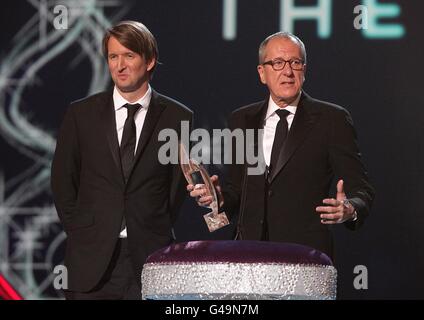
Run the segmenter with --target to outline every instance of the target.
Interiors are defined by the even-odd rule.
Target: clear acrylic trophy
[[[180,165],[182,169],[184,175],[188,183],[195,186],[199,184],[204,184],[206,192],[203,196],[212,196],[212,203],[208,206],[212,211],[208,213],[203,216],[210,232],[212,232],[225,226],[229,224],[229,221],[225,213],[226,212],[219,212],[219,202],[216,193],[215,189],[211,180],[208,173],[205,168],[194,159],[190,159],[188,154],[183,144],[180,142],[179,147]]]

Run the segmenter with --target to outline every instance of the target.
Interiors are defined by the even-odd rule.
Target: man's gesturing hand
[[[321,223],[326,224],[335,224],[342,223],[355,217],[355,209],[350,203],[346,201],[346,196],[344,190],[343,184],[343,180],[339,180],[337,184],[337,190],[336,199],[332,198],[327,198],[322,201],[327,206],[319,206],[316,208],[316,212],[320,213]]]

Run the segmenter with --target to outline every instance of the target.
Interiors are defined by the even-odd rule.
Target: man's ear
[[[304,75],[304,77],[303,81],[306,81],[306,76],[307,66],[305,63],[303,71]]]
[[[156,60],[154,57],[152,60],[147,63],[147,71],[151,71],[154,67],[156,64]]]
[[[263,65],[259,65],[258,64],[257,69],[260,79],[260,81],[264,84],[266,84],[266,78],[264,72],[264,67]]]

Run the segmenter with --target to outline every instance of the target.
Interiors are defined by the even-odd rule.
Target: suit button
[[[260,220],[260,224],[262,225],[263,224],[263,220]]]
[[[268,196],[271,197],[273,196],[273,191],[271,190],[268,191]]]

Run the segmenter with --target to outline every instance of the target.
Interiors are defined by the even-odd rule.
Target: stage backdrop
[[[304,90],[314,97],[345,106],[352,114],[357,131],[361,150],[377,195],[370,217],[360,232],[352,232],[339,225],[333,229],[336,239],[336,264],[339,274],[338,297],[342,299],[424,298],[424,204],[423,200],[424,160],[424,99],[421,92],[424,50],[422,38],[423,20],[421,16],[424,6],[420,0],[395,1],[305,0],[229,0],[85,1],[9,0],[2,2],[0,13],[0,151],[0,272],[27,298],[60,298],[61,294],[53,288],[55,266],[62,264],[64,235],[56,215],[49,186],[51,161],[54,150],[56,134],[67,105],[72,101],[105,89],[111,84],[106,65],[100,53],[100,41],[105,28],[120,20],[129,19],[139,20],[148,26],[158,40],[161,64],[157,69],[152,84],[155,89],[183,102],[195,111],[195,126],[209,129],[225,127],[225,119],[234,108],[266,98],[266,91],[259,82],[256,69],[258,44],[268,35],[281,30],[292,31],[304,40],[308,55],[308,68]],[[202,218],[203,210],[196,207],[191,199],[187,199],[175,228],[178,241],[201,239],[231,239],[232,226],[209,235]],[[209,171],[223,174],[222,166],[209,166]]]

